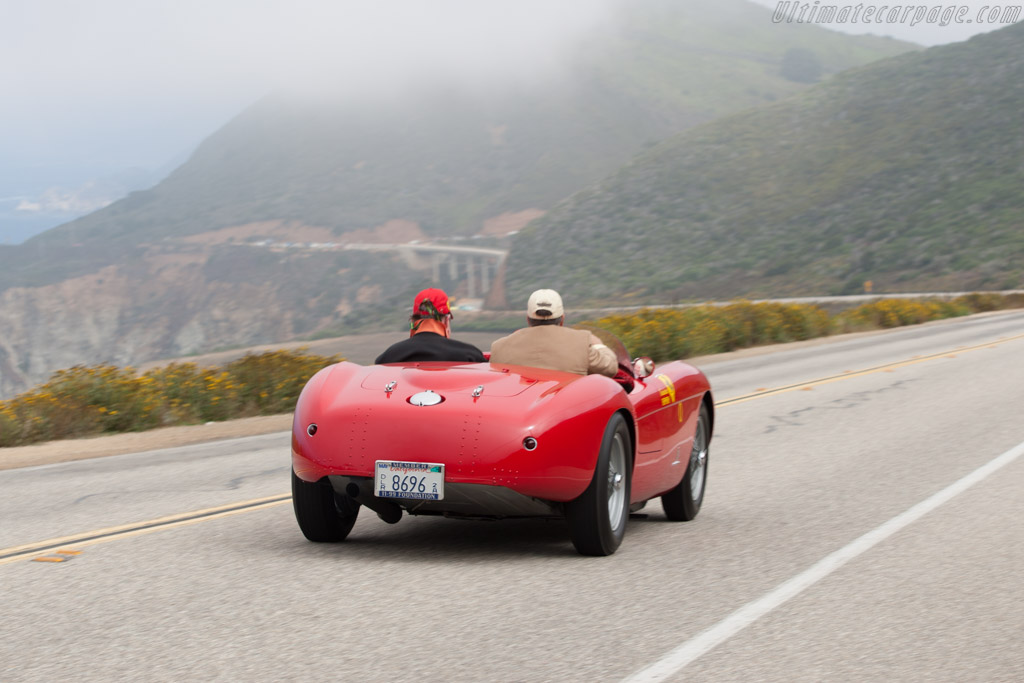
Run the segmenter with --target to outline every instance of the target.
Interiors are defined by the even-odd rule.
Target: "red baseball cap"
[[[435,310],[439,315],[451,315],[449,297],[443,290],[435,288],[429,288],[423,290],[417,294],[414,300],[413,315],[422,315],[433,316]]]

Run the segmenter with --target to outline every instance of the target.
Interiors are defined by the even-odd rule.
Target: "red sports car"
[[[630,513],[659,496],[669,520],[691,521],[699,512],[704,495],[714,411],[709,382],[699,370],[679,360],[654,369],[648,358],[631,362],[620,342],[610,335],[596,331],[619,354],[618,377],[586,376],[514,365],[423,362],[365,367],[344,361],[324,369],[311,378],[297,401],[292,433],[292,486],[294,510],[300,529],[309,540],[324,542],[345,540],[363,506],[375,511],[385,522],[396,523],[406,513],[482,518],[565,517],[574,547],[584,555],[610,555],[620,546]]]

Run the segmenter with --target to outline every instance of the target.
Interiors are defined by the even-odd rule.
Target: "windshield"
[[[625,346],[617,336],[606,330],[588,325],[574,325],[574,329],[581,329],[589,331],[599,338],[603,343],[615,353],[620,369],[625,370],[631,376],[633,376],[633,364]]]

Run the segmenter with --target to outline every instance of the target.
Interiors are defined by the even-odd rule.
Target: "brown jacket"
[[[615,353],[590,332],[554,325],[542,325],[521,329],[492,343],[490,362],[513,364],[570,372],[583,375],[595,373],[613,377],[619,368]]]

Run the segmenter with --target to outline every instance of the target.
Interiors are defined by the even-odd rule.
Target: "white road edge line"
[[[663,681],[781,605],[832,573],[847,563],[1015,460],[1024,453],[1024,441],[964,477],[829,555],[760,598],[742,607],[718,623],[672,650],[659,660],[625,679],[624,683],[647,683]]]

